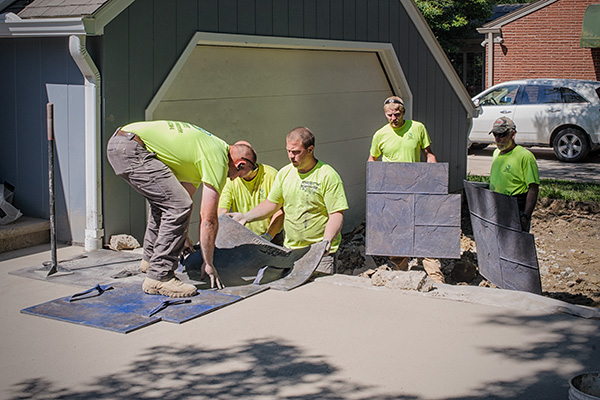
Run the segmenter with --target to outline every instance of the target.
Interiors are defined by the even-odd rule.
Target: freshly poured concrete
[[[72,293],[74,287],[12,275],[7,273],[50,259],[47,245],[0,255],[1,356],[0,398],[186,399],[281,398],[328,399],[567,399],[569,378],[583,371],[600,370],[600,320],[553,313],[564,303],[538,301],[531,295],[493,289],[483,289],[469,292],[468,288],[440,286],[435,295],[372,287],[358,278],[335,276],[316,280],[289,292],[269,290],[212,313],[182,324],[156,324],[125,335],[22,314],[21,309]],[[81,247],[59,248],[59,259],[67,259],[81,253]],[[595,311],[579,308],[589,316],[599,316]]]

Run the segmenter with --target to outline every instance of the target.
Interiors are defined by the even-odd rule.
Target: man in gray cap
[[[539,174],[536,159],[530,151],[515,143],[516,127],[514,122],[506,117],[500,117],[494,123],[490,134],[494,135],[497,148],[494,152],[490,174],[490,189],[496,192],[516,197],[518,204],[521,220],[521,224],[523,231],[529,232],[532,213],[537,200],[539,189]]]

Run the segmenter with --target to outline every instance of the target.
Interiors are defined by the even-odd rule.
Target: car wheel
[[[589,152],[589,147],[586,135],[578,129],[570,128],[566,128],[557,133],[553,143],[554,152],[559,161],[570,162],[579,162],[587,156]]]

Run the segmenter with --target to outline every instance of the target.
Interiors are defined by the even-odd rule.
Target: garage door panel
[[[264,96],[301,95],[324,93],[365,92],[376,90],[390,90],[376,53],[270,49],[230,47],[198,46],[192,53],[164,96],[163,100],[223,99],[234,97],[251,98]]]
[[[180,120],[197,124],[227,141],[234,141],[244,137],[260,150],[273,150],[284,147],[284,136],[293,128],[299,126],[307,126],[312,129],[317,137],[317,142],[322,144],[333,141],[344,141],[362,137],[370,139],[375,131],[386,123],[381,113],[381,99],[387,96],[390,92],[373,92],[371,93],[353,93],[304,96],[261,97],[250,100],[241,98],[227,99],[200,100],[181,102],[161,102],[154,113],[153,119],[161,119]],[[368,146],[364,151],[367,159]],[[282,141],[273,140],[280,136]]]

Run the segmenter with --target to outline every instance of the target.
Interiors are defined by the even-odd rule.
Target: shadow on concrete
[[[251,341],[238,347],[215,349],[196,346],[159,346],[147,349],[124,370],[90,380],[86,389],[78,390],[60,385],[43,378],[27,380],[12,386],[13,400],[46,398],[59,399],[189,399],[195,398],[230,399],[238,398],[301,399],[423,399],[417,395],[381,393],[377,386],[359,383],[337,377],[339,369],[326,361],[324,357],[306,354],[301,348],[275,338]],[[523,343],[517,343],[513,346],[491,345],[480,350],[502,363],[510,361],[507,365],[518,363],[531,364],[531,373],[513,380],[488,381],[470,389],[471,395],[458,397],[442,396],[447,399],[561,399],[567,397],[569,378],[577,373],[561,370],[563,364],[578,365],[581,372],[600,370],[600,332],[597,321],[577,321],[558,315],[532,316],[496,315],[483,318],[480,323],[501,329],[513,328],[545,331],[545,339],[530,343],[527,351],[523,351]],[[536,362],[556,360],[552,369],[539,371]],[[452,360],[436,360],[430,362],[444,362],[451,366]],[[436,379],[431,375],[430,382],[435,385]],[[474,369],[486,367],[473,365]],[[529,342],[525,336],[522,341]]]
[[[471,400],[478,399],[568,399],[569,381],[571,377],[582,372],[600,370],[600,330],[598,321],[587,321],[583,323],[557,315],[523,316],[512,316],[507,314],[484,319],[480,322],[499,329],[509,329],[513,327],[524,327],[528,329],[547,333],[547,340],[534,342],[523,336],[523,342],[529,342],[530,346],[527,351],[523,351],[523,343],[518,343],[513,346],[490,346],[482,349],[487,353],[502,358],[532,366],[530,375],[522,376],[517,380],[489,381],[473,389],[473,396],[447,397],[451,399]],[[536,371],[536,362],[555,360],[554,367],[543,371]],[[578,371],[572,373],[563,369],[563,365],[579,365]]]
[[[148,349],[129,365],[128,370],[100,377],[90,382],[85,390],[77,390],[60,386],[43,378],[32,379],[16,384],[13,389],[14,395],[12,399],[37,399],[41,398],[66,399],[195,399],[203,398],[220,399],[244,398],[335,399],[355,398],[360,399],[418,399],[418,397],[378,394],[375,387],[334,378],[338,369],[325,361],[322,357],[304,354],[300,348],[287,344],[282,340],[266,339],[249,342],[236,348],[206,349],[196,346],[159,346]]]

